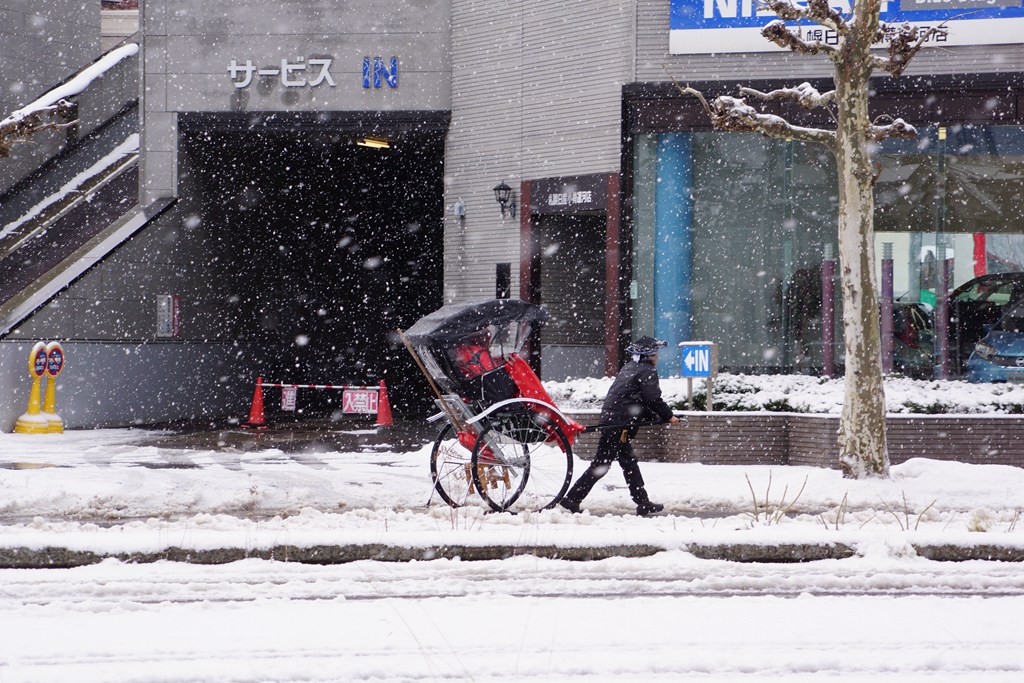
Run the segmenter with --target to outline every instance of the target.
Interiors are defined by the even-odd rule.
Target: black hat
[[[667,342],[659,339],[654,338],[649,336],[645,336],[635,341],[627,347],[626,352],[631,355],[638,355],[645,356],[657,353],[659,349],[667,346]]]

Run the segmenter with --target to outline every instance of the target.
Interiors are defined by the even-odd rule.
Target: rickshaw
[[[519,300],[497,299],[465,304],[447,305],[421,319],[400,335],[434,391],[440,412],[429,420],[446,420],[431,449],[430,468],[434,491],[446,504],[457,508],[475,501],[475,494],[494,511],[520,511],[548,509],[556,505],[568,489],[573,471],[572,445],[576,436],[587,428],[560,412],[520,352],[532,331],[546,322],[548,315],[541,306]]]

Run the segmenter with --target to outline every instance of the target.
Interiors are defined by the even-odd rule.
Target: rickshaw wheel
[[[430,462],[431,479],[438,494],[445,503],[454,508],[462,507],[473,492],[473,480],[470,472],[472,456],[471,452],[459,443],[455,430],[451,424],[447,424],[440,432],[433,445]]]
[[[540,416],[534,415],[524,421],[522,412],[507,416],[493,416],[474,445],[471,469],[475,488],[494,511],[518,511],[547,509],[553,507],[564,495],[571,481],[573,463],[570,443],[562,431],[555,424],[543,421]]]

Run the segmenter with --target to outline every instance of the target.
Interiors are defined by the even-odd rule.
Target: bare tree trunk
[[[870,73],[865,57],[870,41],[858,49],[857,40],[852,40],[849,51],[836,63],[836,100],[839,114],[836,135],[836,149],[839,183],[839,218],[838,232],[845,343],[845,392],[839,432],[840,462],[845,476],[856,478],[867,476],[889,477],[889,466],[885,428],[885,401],[882,374],[879,306],[874,268],[873,191],[873,173],[864,122],[868,121],[868,81]]]

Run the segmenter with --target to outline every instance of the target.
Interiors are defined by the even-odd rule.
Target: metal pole
[[[937,264],[938,280],[936,292],[936,334],[938,338],[937,379],[949,379],[950,372],[949,351],[949,330],[950,312],[948,290],[952,268],[952,260],[946,258],[946,251],[944,243],[939,249],[940,259]]]
[[[835,269],[836,263],[833,257],[831,244],[826,244],[822,266],[822,349],[823,371],[824,377],[833,377],[835,373],[834,348],[835,314],[834,307],[834,291]]]
[[[948,340],[949,309],[946,288],[948,280],[945,247],[944,227],[945,215],[945,162],[946,128],[940,125],[938,132],[937,166],[934,198],[935,214],[934,220],[936,252],[935,282],[936,302],[934,315],[935,345],[935,361],[934,374],[937,379],[948,379],[948,359],[949,355]]]
[[[882,273],[881,278],[882,289],[881,294],[881,341],[882,367],[884,373],[892,373],[894,358],[893,354],[894,348],[893,330],[894,290],[893,244],[886,241],[883,245],[883,256],[881,264]]]

